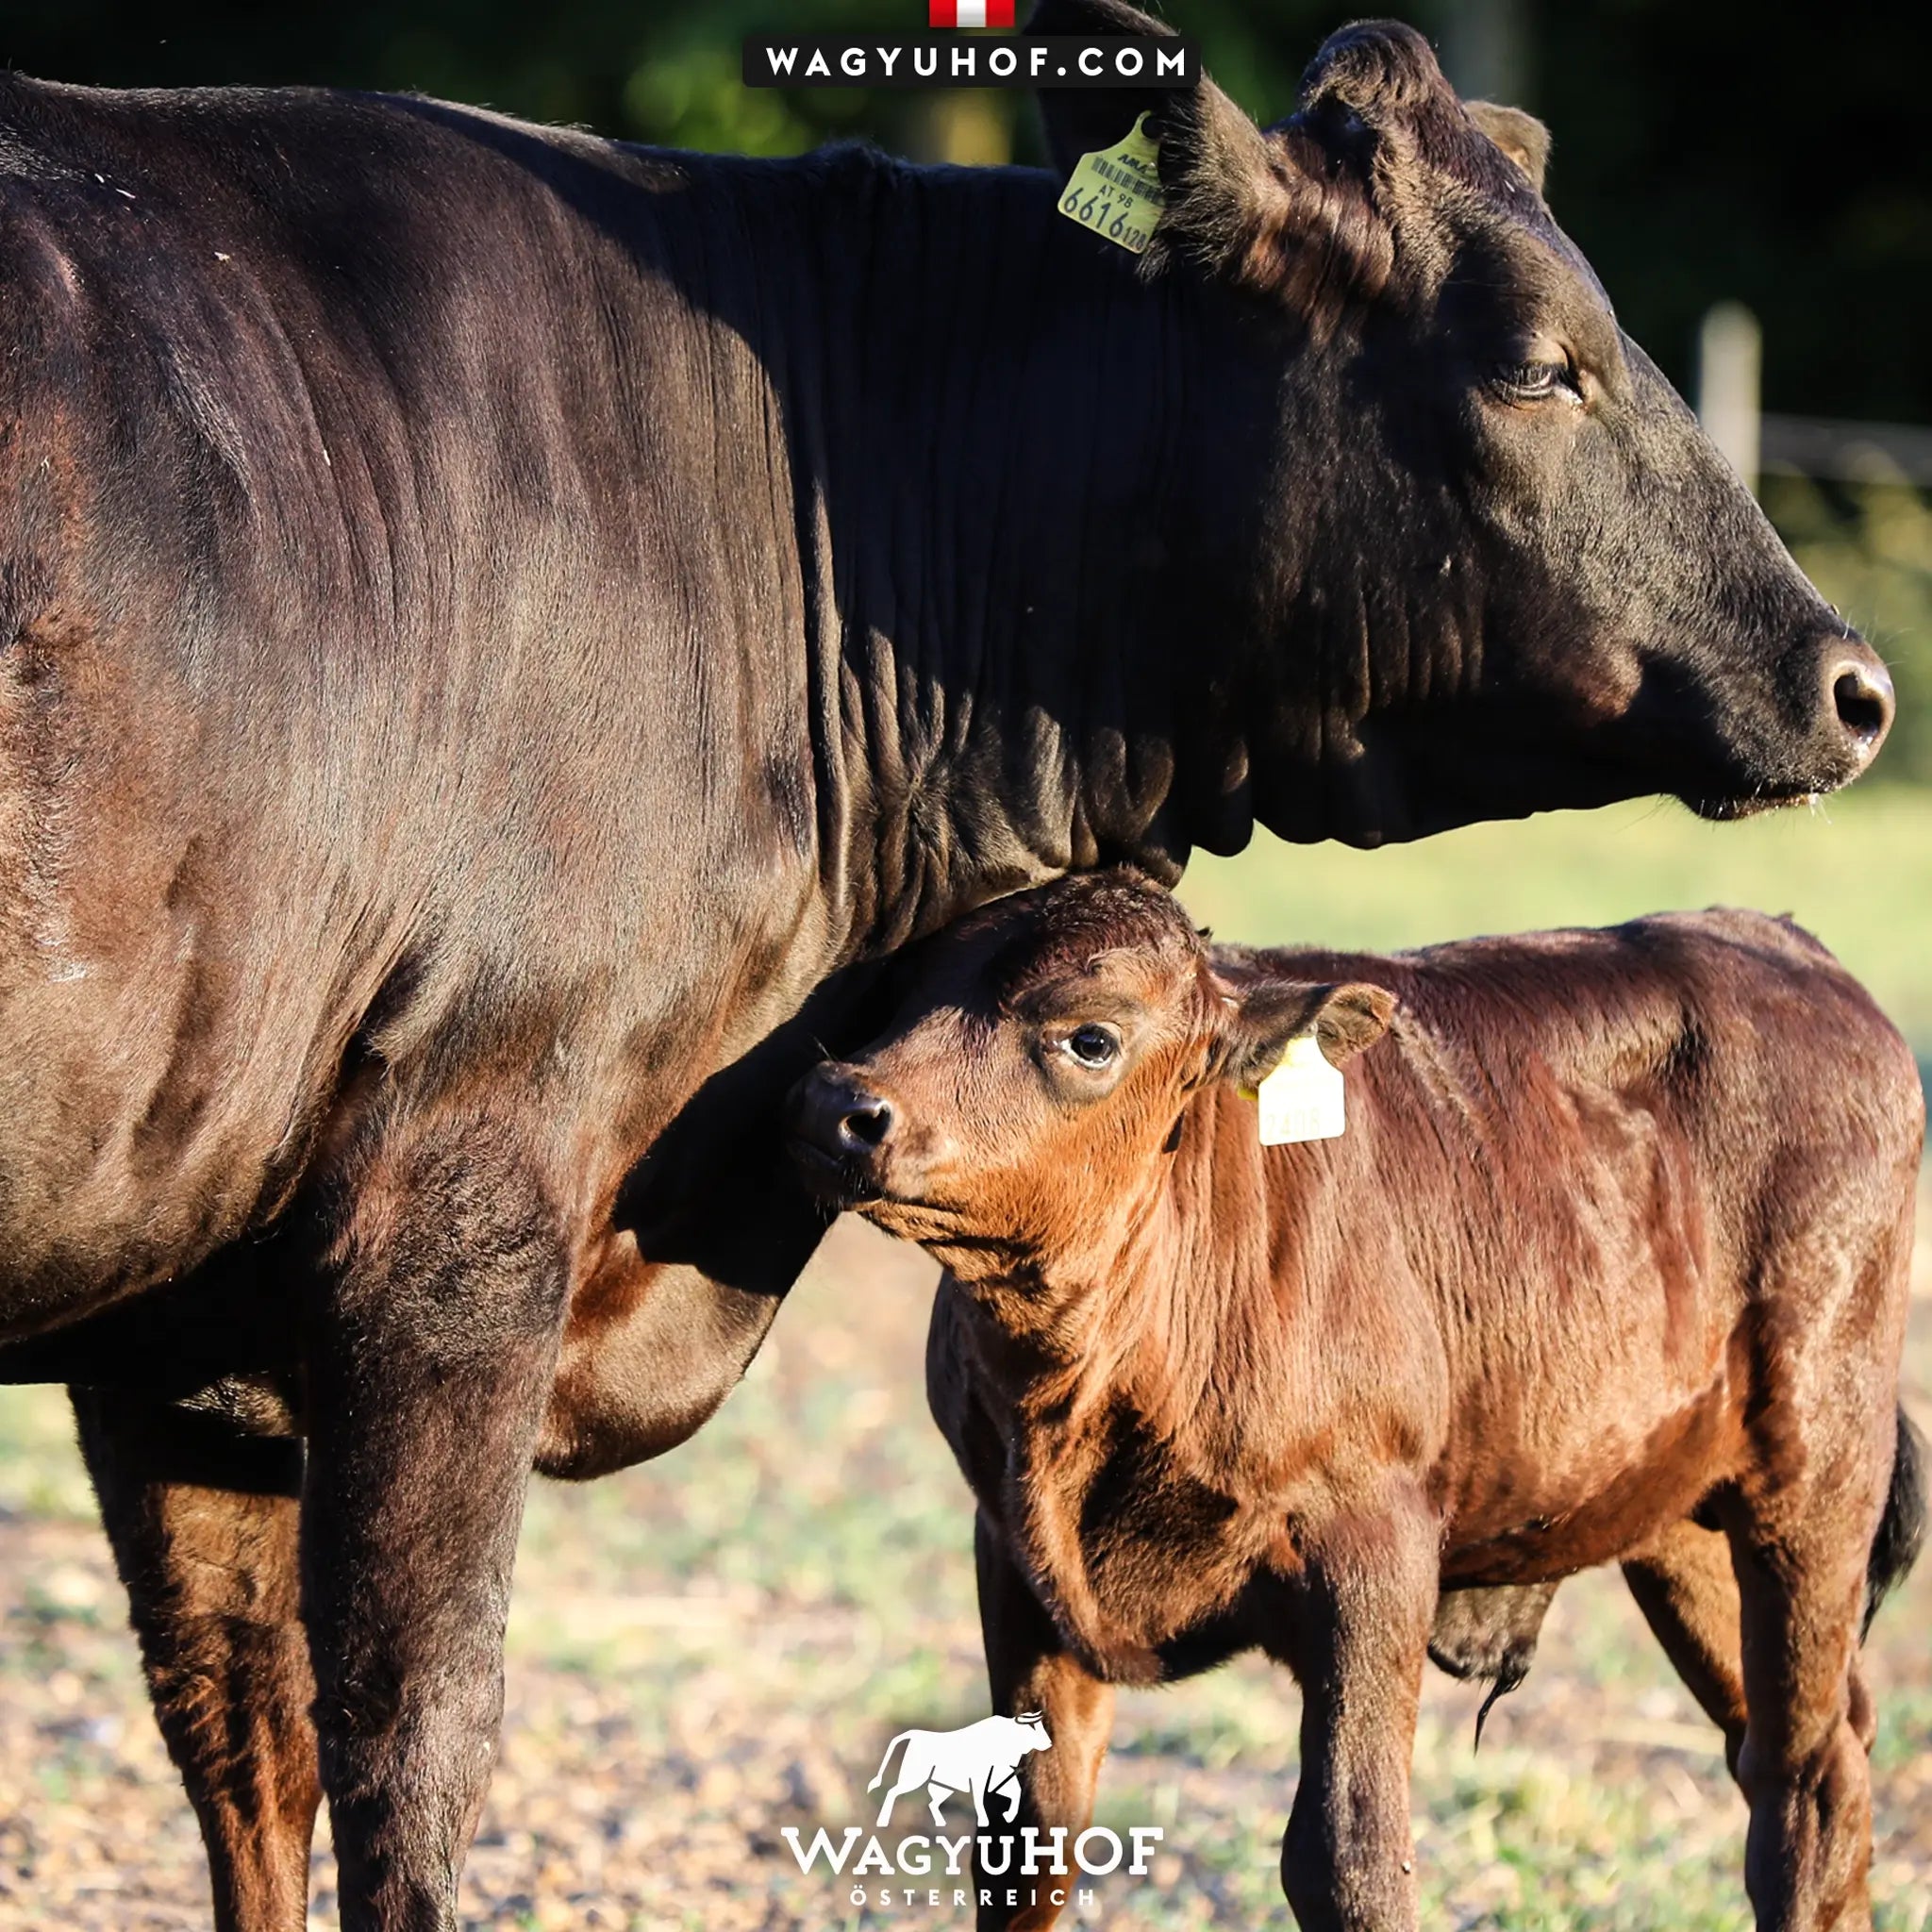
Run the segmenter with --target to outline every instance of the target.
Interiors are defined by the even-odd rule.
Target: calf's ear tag
[[[1311,1033],[1292,1038],[1279,1065],[1261,1081],[1256,1094],[1259,1109],[1259,1141],[1265,1146],[1341,1137],[1345,1128],[1343,1074],[1325,1058],[1315,1036]]]
[[[1165,194],[1158,169],[1158,142],[1146,130],[1147,114],[1142,113],[1125,138],[1112,147],[1084,155],[1076,164],[1058,204],[1061,212],[1080,225],[1138,256],[1145,251],[1165,206]]]

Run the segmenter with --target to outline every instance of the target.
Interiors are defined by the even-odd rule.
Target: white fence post
[[[1760,468],[1760,407],[1761,329],[1753,312],[1740,303],[1728,302],[1716,305],[1706,313],[1700,327],[1696,411],[1703,427],[1755,494]]]

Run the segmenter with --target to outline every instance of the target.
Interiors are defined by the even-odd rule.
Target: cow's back
[[[1290,948],[1255,955],[1275,970],[1315,979],[1373,981],[1395,991],[1399,1008],[1390,1041],[1361,1060],[1357,1073],[1391,1127],[1405,1094],[1460,1118],[1475,1143],[1512,1141],[1519,1124],[1540,1138],[1582,1097],[1597,1092],[1628,1096],[1718,1155],[1767,1158],[1776,1142],[1869,1135],[1872,1154],[1895,1156],[1918,1135],[1923,1111],[1915,1062],[1908,1047],[1865,990],[1814,937],[1790,920],[1735,908],[1653,915],[1613,928],[1563,930],[1463,941],[1394,956]]]

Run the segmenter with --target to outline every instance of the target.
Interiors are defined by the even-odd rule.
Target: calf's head
[[[793,1088],[788,1125],[796,1159],[823,1196],[930,1249],[964,1280],[1103,1267],[1126,1250],[1162,1191],[1191,1098],[1213,1081],[1251,1089],[1279,1062],[1290,1040],[1311,1032],[1337,1064],[1369,1044],[1386,1028],[1394,1002],[1384,988],[1288,980],[1245,958],[1217,964],[1174,898],[1135,873],[1116,871],[1074,876],[992,905],[922,945],[913,959],[913,984],[886,1032],[852,1060],[822,1063]]]
[[[1457,99],[1420,33],[1384,21],[1334,34],[1307,71],[1293,116],[1263,132],[1218,89],[1052,93],[1042,107],[1058,163],[1118,139],[1144,110],[1158,134],[1168,199],[1147,271],[1176,282],[1215,347],[1189,389],[1191,421],[1175,514],[1220,534],[1228,582],[1246,586],[1245,655],[1216,684],[1246,744],[1224,782],[1276,831],[1375,843],[1472,820],[1662,791],[1720,818],[1831,790],[1863,771],[1889,729],[1893,695],[1884,665],[1804,578],[1747,491],[1653,363],[1620,328],[1605,290],[1543,201],[1547,135],[1526,114]],[[1169,32],[1116,0],[1043,0],[1034,31]]]

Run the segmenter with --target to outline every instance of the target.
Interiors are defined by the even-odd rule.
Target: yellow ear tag
[[[1341,1137],[1345,1129],[1343,1074],[1327,1060],[1312,1032],[1291,1040],[1281,1063],[1261,1081],[1256,1094],[1259,1108],[1259,1141],[1265,1146]]]
[[[1165,194],[1158,168],[1158,142],[1144,131],[1147,115],[1141,114],[1126,137],[1113,147],[1083,155],[1074,170],[1058,206],[1064,215],[1136,255],[1145,252],[1165,206]]]

